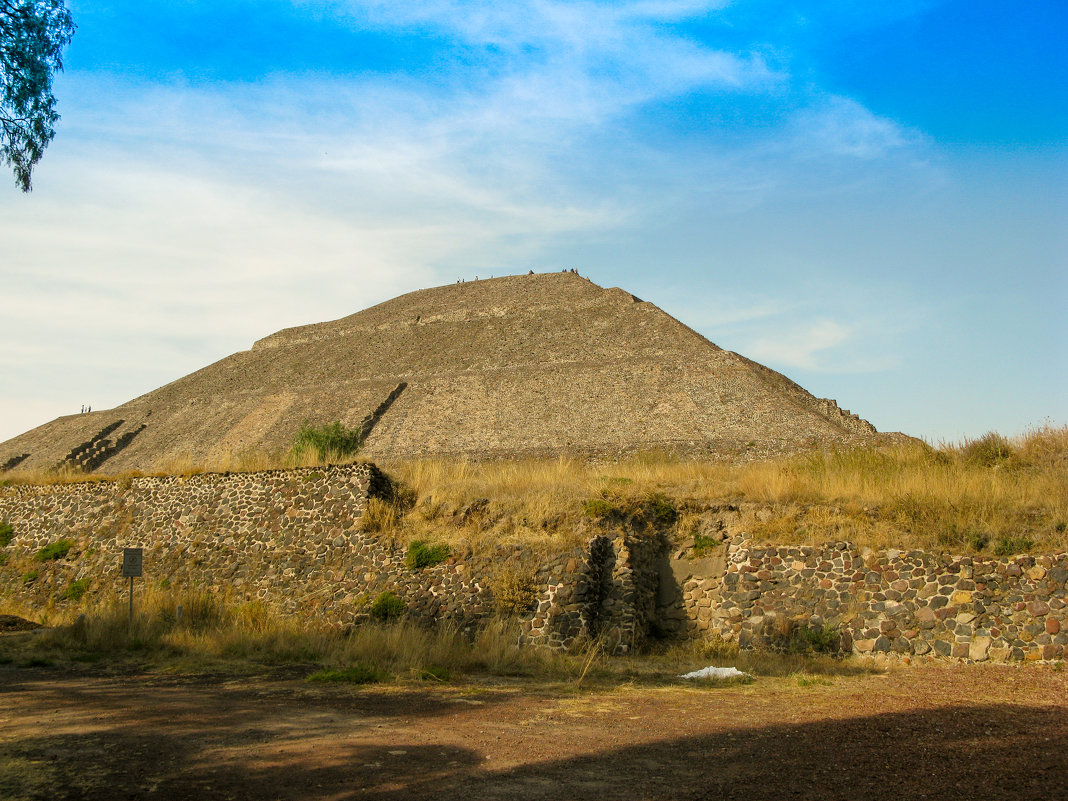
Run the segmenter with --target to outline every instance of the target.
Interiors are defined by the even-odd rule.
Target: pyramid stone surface
[[[373,460],[435,455],[485,458],[557,455],[563,453],[611,455],[649,450],[728,457],[789,452],[825,444],[861,444],[879,439],[872,426],[829,401],[816,398],[779,373],[716,346],[655,306],[617,288],[606,289],[569,272],[469,282],[413,292],[336,321],[282,330],[256,342],[252,349],[231,356],[114,409],[64,417],[0,444],[0,468],[20,458],[19,467],[50,467],[66,459],[103,471],[148,470],[179,458],[209,464],[234,453],[285,450],[303,422],[372,424],[362,453]]]

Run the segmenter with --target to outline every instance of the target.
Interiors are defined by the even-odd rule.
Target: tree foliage
[[[16,184],[25,192],[31,190],[31,172],[55,134],[54,125],[59,118],[52,92],[52,79],[55,72],[62,69],[62,49],[71,41],[75,28],[72,17],[62,0],[0,0],[0,159],[13,169]]]

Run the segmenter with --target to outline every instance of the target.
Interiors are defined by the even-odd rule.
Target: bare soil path
[[[527,682],[449,685],[321,686],[297,678],[80,673],[54,668],[0,668],[0,799],[198,799],[746,799],[1068,799],[1068,674],[1042,666],[935,665],[900,669],[885,675],[838,677],[803,688],[795,679],[759,679],[751,685],[710,688],[628,686],[577,691]]]

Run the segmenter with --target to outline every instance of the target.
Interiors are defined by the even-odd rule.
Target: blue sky
[[[712,341],[778,369],[818,396],[832,397],[885,430],[900,430],[936,441],[1068,421],[1068,185],[1068,6],[1060,2],[845,2],[634,0],[630,2],[224,2],[79,2],[69,4],[79,27],[55,87],[62,119],[27,196],[0,179],[0,377],[0,440],[90,403],[104,409],[171,381],[285,326],[338,318],[403,292],[465,278],[574,267],[603,286],[622,286],[693,326]]]

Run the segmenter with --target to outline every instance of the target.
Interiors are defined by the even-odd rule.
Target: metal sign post
[[[123,576],[129,577],[129,619],[130,625],[132,628],[134,611],[133,600],[133,591],[134,577],[142,577],[143,557],[143,548],[124,548],[122,570]]]

